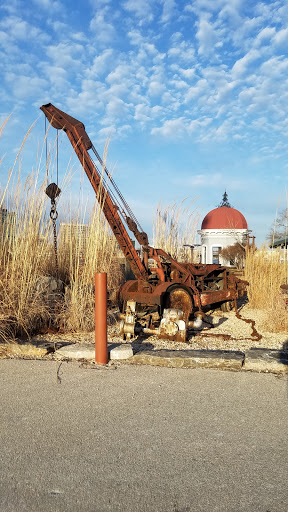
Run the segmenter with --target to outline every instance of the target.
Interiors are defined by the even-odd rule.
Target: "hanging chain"
[[[58,257],[57,242],[57,233],[56,222],[58,217],[58,213],[56,207],[56,198],[60,195],[61,191],[58,185],[58,129],[57,132],[57,137],[56,141],[57,145],[56,151],[57,161],[57,184],[53,183],[47,186],[45,191],[46,195],[50,198],[51,202],[50,218],[51,218],[53,229],[53,238],[55,261],[56,277],[58,277],[59,273]],[[46,149],[46,164],[47,180],[48,178],[48,152],[47,141],[46,120],[45,116],[45,127]]]
[[[58,213],[56,209],[56,205],[55,201],[51,200],[51,204],[50,217],[52,221],[53,229],[53,236],[55,259],[56,277],[58,277],[59,272],[58,259],[57,242],[57,238],[56,221],[58,217]]]
[[[54,249],[55,259],[56,277],[58,277],[59,271],[58,260],[57,241],[57,237],[56,222],[58,217],[58,213],[56,207],[56,198],[60,195],[61,191],[59,187],[55,183],[51,183],[46,189],[45,191],[46,195],[50,198],[51,202],[50,219],[51,217],[53,228],[53,237]]]

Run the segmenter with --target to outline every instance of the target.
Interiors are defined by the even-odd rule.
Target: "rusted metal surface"
[[[200,305],[204,306],[220,302],[229,301],[234,299],[236,295],[236,291],[233,289],[225,289],[223,290],[213,291],[209,291],[201,293],[200,296]],[[196,303],[197,307],[199,304]]]
[[[142,232],[139,231],[137,227],[137,225],[135,221],[129,217],[126,217],[127,226],[134,235],[139,244],[143,246],[148,246],[149,244],[148,237],[146,233],[142,231]]]
[[[181,310],[183,313],[183,319],[187,322],[191,313],[193,310],[193,300],[191,295],[186,289],[182,288],[181,289],[178,285],[174,285],[174,286],[170,291],[168,287],[168,292],[165,298],[165,308],[172,308],[177,310]]]
[[[95,359],[96,363],[101,364],[107,364],[108,362],[107,332],[107,273],[96,273],[95,276]]]
[[[180,342],[186,342],[186,332],[187,328],[186,323],[184,319],[184,312],[179,309],[169,308],[164,310],[159,329],[159,335],[158,333],[159,338],[168,339]]]
[[[256,341],[260,341],[262,339],[262,335],[257,331],[255,326],[256,322],[255,321],[251,319],[243,318],[240,314],[237,307],[237,302],[235,298],[234,304],[236,317],[246,323],[251,324],[252,333],[251,338]]]
[[[287,308],[288,304],[288,284],[282,284],[280,287],[281,292],[286,296],[284,298],[286,306]]]

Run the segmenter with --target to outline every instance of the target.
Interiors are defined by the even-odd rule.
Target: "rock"
[[[109,350],[109,355],[111,360],[122,360],[131,358],[133,355],[133,350],[131,345],[129,344],[121,344]]]
[[[51,276],[40,276],[37,280],[36,287],[37,292],[42,293],[44,297],[45,296],[49,296],[55,294],[63,294],[64,292],[64,283],[59,279],[57,279]]]
[[[243,369],[246,370],[261,372],[284,373],[288,373],[288,351],[283,350],[279,350],[260,348],[254,348],[246,352],[244,364]]]
[[[95,345],[93,344],[75,343],[77,344],[68,344],[60,348],[55,351],[55,359],[74,359],[78,360],[82,359],[89,360],[95,360]]]

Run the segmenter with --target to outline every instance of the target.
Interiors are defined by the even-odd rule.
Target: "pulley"
[[[47,196],[51,199],[51,202],[56,200],[56,198],[60,195],[61,191],[59,187],[55,183],[51,183],[46,189],[45,192]]]

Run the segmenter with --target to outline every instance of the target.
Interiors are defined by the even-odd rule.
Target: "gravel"
[[[204,322],[200,329],[195,329],[189,333],[188,339],[187,343],[182,343],[159,339],[155,336],[140,335],[132,340],[133,353],[145,350],[174,349],[172,350],[190,349],[217,350],[246,351],[252,348],[288,349],[288,333],[282,332],[274,333],[263,330],[263,322],[265,313],[263,311],[253,310],[249,307],[249,304],[245,304],[239,309],[240,315],[244,318],[254,320],[256,329],[262,336],[261,341],[251,337],[252,333],[251,325],[237,318],[234,311],[224,313],[219,310],[216,310],[207,314],[206,319],[209,322]],[[58,347],[66,343],[94,343],[94,332],[86,333],[47,334],[35,336],[32,340],[33,343],[56,343]],[[112,345],[116,344],[123,343],[122,338],[118,336],[119,329],[116,315],[114,324],[108,327],[108,343]]]

